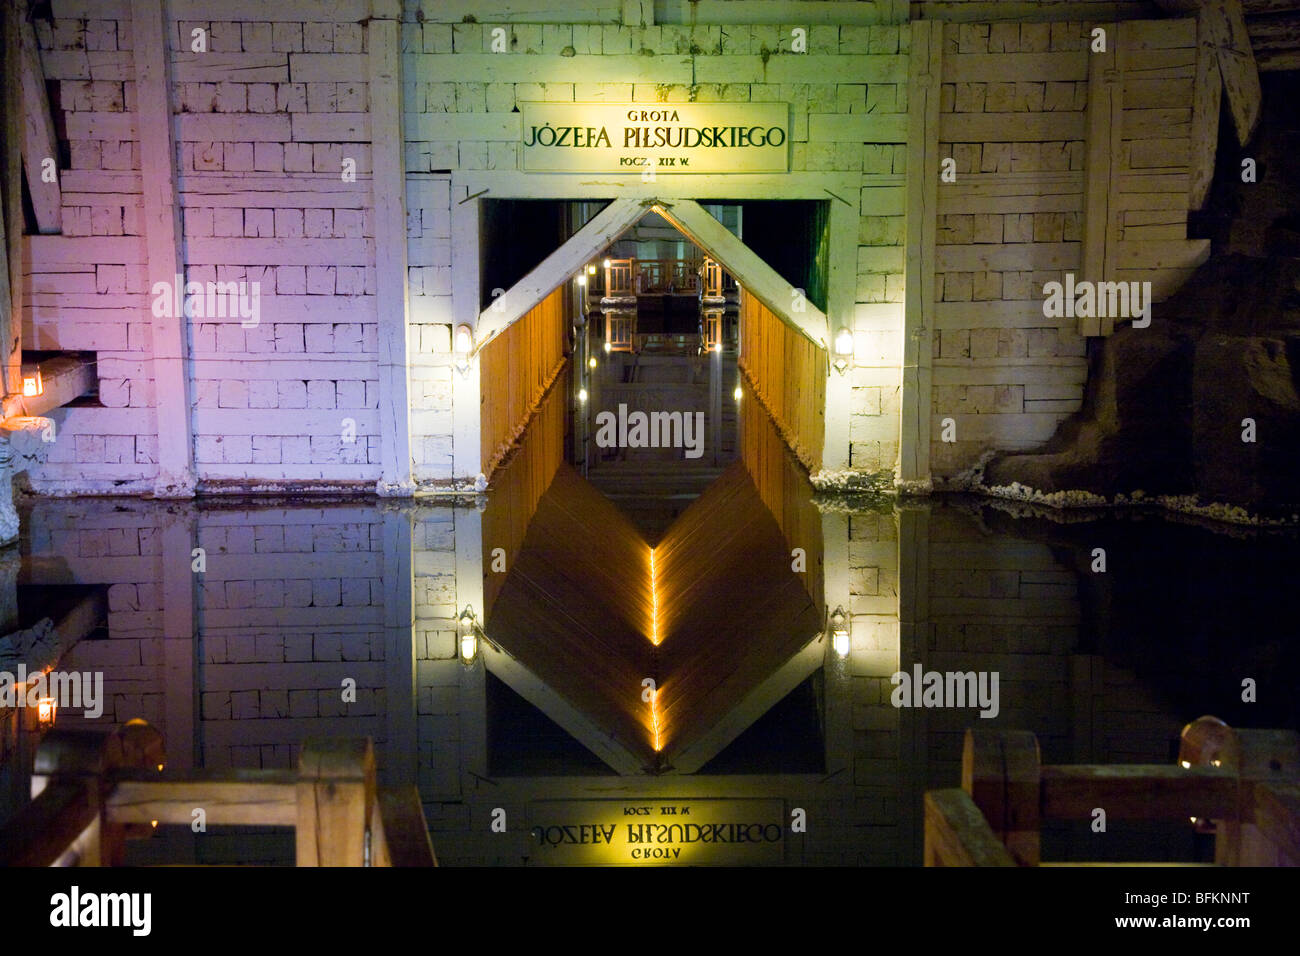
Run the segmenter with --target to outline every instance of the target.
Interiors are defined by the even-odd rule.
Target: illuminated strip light
[[[657,698],[662,688],[658,688],[651,694],[650,705],[652,722],[652,726],[654,737],[654,748],[655,752],[660,752],[662,748],[659,717],[657,709]]]
[[[657,576],[654,553],[656,549],[650,548],[650,575],[652,606],[652,631],[651,640],[656,647],[661,641],[659,633],[658,616],[657,583]]]
[[[657,573],[655,561],[655,549],[651,547],[649,559],[652,608],[652,630],[651,637],[652,643],[657,647],[660,643],[658,618]],[[655,752],[660,752],[662,748],[660,721],[657,706],[657,698],[662,689],[658,687],[651,692],[650,705],[653,736],[653,747]]]

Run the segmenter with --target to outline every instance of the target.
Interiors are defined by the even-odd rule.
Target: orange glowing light
[[[57,707],[57,702],[55,698],[51,697],[43,697],[38,702],[38,722],[41,727],[48,727],[53,725],[56,719]]]
[[[662,749],[659,717],[657,709],[657,698],[662,688],[659,688],[652,692],[650,700],[650,705],[652,722],[652,726],[654,737],[654,750],[659,753]]]
[[[657,647],[660,643],[658,620],[657,578],[654,553],[655,549],[651,547],[649,555],[651,595],[652,603],[652,632],[651,637],[652,643]]]
[[[22,392],[25,397],[31,397],[43,395],[43,384],[41,376],[38,370],[35,376],[23,377]]]

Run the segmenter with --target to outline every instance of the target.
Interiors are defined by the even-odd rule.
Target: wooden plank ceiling
[[[743,462],[736,462],[679,517],[653,552],[639,532],[615,506],[567,465],[560,467],[541,500],[484,626],[488,638],[649,768],[669,769],[674,755],[705,734],[821,631],[821,614],[799,576],[790,570],[789,549],[775,519],[765,506]],[[658,692],[652,705],[643,699],[643,678],[654,679]]]

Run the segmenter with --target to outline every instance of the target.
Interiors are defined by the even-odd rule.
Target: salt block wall
[[[859,211],[858,245],[856,300],[868,307],[844,319],[857,333],[849,464],[867,470],[892,469],[897,458],[902,308],[902,263],[908,26],[807,26],[807,54],[791,53],[792,26],[633,27],[603,24],[518,24],[484,11],[475,23],[439,23],[437,7],[409,1],[402,30],[407,174],[452,173],[518,170],[519,105],[530,101],[667,103],[682,102],[790,102],[792,174],[847,173],[872,186],[839,201],[852,202]],[[560,198],[572,176],[531,177]],[[506,26],[509,53],[492,53],[493,30]],[[689,176],[664,186],[673,194],[689,194]],[[452,198],[458,204],[469,195],[465,187],[455,187]]]
[[[1199,259],[1198,243],[1186,239],[1187,211],[1191,203],[1190,148],[1196,63],[1195,20],[1107,22],[945,24],[940,93],[939,155],[954,160],[954,181],[939,183],[936,230],[930,445],[930,464],[935,477],[952,477],[978,463],[985,452],[1029,450],[1050,439],[1061,422],[1080,409],[1087,375],[1086,344],[1079,317],[1044,315],[1045,283],[1101,276],[1127,282],[1148,281],[1155,299],[1163,300],[1184,280]],[[1096,104],[1113,139],[1108,150],[1088,141],[1089,94],[1101,87],[1092,30],[1104,28],[1120,110],[1115,124],[1110,103]],[[1089,269],[1086,245],[1104,251]],[[954,425],[949,441],[942,435],[946,419]],[[1093,216],[1094,237],[1086,236],[1088,215]]]
[[[452,460],[451,328],[476,321],[473,301],[452,309],[452,210],[471,200],[466,177],[501,172],[530,195],[564,196],[575,176],[518,174],[521,104],[529,102],[789,102],[792,182],[859,183],[856,193],[826,200],[855,207],[857,240],[831,257],[854,275],[854,304],[841,303],[832,319],[855,333],[847,433],[826,456],[863,471],[893,470],[899,459],[904,322],[909,136],[921,107],[908,99],[914,25],[807,26],[807,53],[791,52],[793,25],[707,27],[438,22],[438,7],[409,0],[401,27],[407,226],[408,357],[411,454],[417,482],[476,475],[480,462]],[[187,322],[194,462],[207,488],[283,482],[370,488],[380,475],[381,424],[371,152],[372,130],[368,31],[349,6],[298,5],[256,21],[170,21],[171,98],[186,280],[258,284],[260,318],[196,316]],[[1023,450],[1043,443],[1081,403],[1087,361],[1078,319],[1042,316],[1043,285],[1085,265],[1089,203],[1088,109],[1095,55],[1087,46],[1091,23],[942,24],[939,120],[927,132],[957,177],[937,188],[933,315],[919,316],[933,377],[919,397],[930,412],[930,470],[950,478],[991,450]],[[96,352],[100,377],[99,402],[55,411],[59,437],[27,474],[37,491],[137,491],[149,488],[157,472],[157,402],[152,379],[152,295],[146,279],[132,25],[125,0],[54,0],[54,22],[35,21],[43,66],[68,145],[61,172],[64,235],[27,237],[31,258],[24,347]],[[1118,197],[1101,213],[1107,273],[1126,280],[1153,279],[1162,298],[1196,261],[1185,235],[1195,41],[1193,20],[1130,22],[1111,32],[1122,96],[1119,141],[1094,192]],[[665,195],[690,195],[692,176],[664,177]],[[509,53],[492,53],[493,31],[505,25]],[[208,53],[189,52],[195,30],[205,31]],[[955,442],[942,439],[947,418],[955,424]]]
[[[171,88],[186,281],[257,283],[260,311],[256,324],[237,316],[196,316],[188,322],[194,462],[199,480],[350,482],[372,483],[379,475],[378,373],[365,29],[358,22],[173,21],[170,26]],[[147,287],[140,225],[141,189],[129,4],[56,3],[54,26],[36,21],[46,78],[56,82],[72,167],[62,171],[65,235],[33,237],[33,306],[25,346],[98,352],[101,407],[74,407],[53,413],[60,427],[47,462],[29,472],[36,490],[133,490],[147,486],[156,473],[156,430],[151,363],[151,290]],[[446,235],[445,219],[419,205],[427,199],[438,209],[436,188],[416,193],[411,234],[415,245]],[[449,284],[431,268],[413,270],[413,293],[421,304]],[[413,403],[440,411],[435,371],[423,370]],[[450,337],[418,339],[414,347],[449,352]],[[193,30],[206,30],[208,53],[189,53]],[[355,181],[345,181],[345,160],[355,169]],[[421,422],[446,434],[450,425]]]

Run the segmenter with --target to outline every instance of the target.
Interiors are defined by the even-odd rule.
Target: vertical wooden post
[[[416,675],[414,628],[414,593],[412,535],[412,514],[406,509],[385,511],[383,518],[383,578],[384,596],[386,719],[387,724],[384,779],[387,786],[416,783],[418,770],[418,748],[416,714]]]
[[[930,474],[931,376],[934,310],[936,225],[940,158],[938,151],[940,96],[944,23],[933,21],[913,21],[908,80],[908,133],[903,361],[899,477],[902,482],[929,482]]]
[[[930,573],[929,542],[929,506],[903,509],[896,511],[897,531],[898,603],[899,633],[897,670],[909,671],[913,663],[924,662],[927,656],[927,638],[933,627],[930,617],[929,583]],[[930,750],[928,734],[928,711],[922,707],[897,708],[900,741],[899,754],[900,765],[908,769],[899,775],[899,806],[915,807],[922,803],[929,774]],[[903,860],[914,860],[923,836],[923,829],[912,815],[904,815],[900,845]]]
[[[303,744],[299,764],[298,803],[296,842],[297,866],[366,866],[366,845],[371,813],[376,800],[375,763],[371,739],[310,739]]]
[[[2,135],[0,140],[0,254],[4,256],[0,264],[0,330],[0,361],[5,396],[21,391],[21,322],[24,288],[23,247],[24,221],[21,196],[21,175],[22,109],[18,40],[23,5],[16,0],[6,0],[0,13],[3,17],[3,88],[0,92]],[[13,509],[7,494],[0,508]],[[0,490],[8,491],[7,480]],[[14,531],[17,527],[15,514]]]
[[[857,280],[857,249],[860,217],[857,205],[851,207],[837,197],[829,202],[830,211],[828,227],[830,243],[827,284],[827,320],[826,341],[828,353],[833,352],[836,334],[840,328],[853,329]],[[849,468],[851,441],[852,373],[842,374],[832,368],[833,354],[823,370],[827,378],[823,391],[825,407],[822,444],[821,467],[828,471]],[[889,462],[881,462],[882,467],[888,467]]]
[[[1028,731],[985,731],[968,729],[965,736],[962,763],[962,788],[972,797],[993,830],[1003,842],[1019,866],[1038,866],[1040,861],[1040,757],[1036,737]]]
[[[374,212],[379,368],[379,420],[381,424],[381,475],[377,489],[380,495],[409,497],[414,491],[410,432],[409,315],[407,260],[406,191],[402,118],[402,63],[399,30],[402,13],[400,0],[372,0],[372,14],[367,28],[372,162],[372,201]]]
[[[1208,195],[1214,172],[1221,105],[1222,83],[1212,27],[1209,22],[1211,12],[1202,7],[1197,16],[1197,40],[1191,135],[1191,180],[1188,205],[1190,209],[1201,209]]]
[[[23,149],[27,185],[38,230],[44,234],[61,233],[61,195],[57,175],[52,183],[43,179],[42,163],[48,159],[53,160],[57,169],[57,140],[50,110],[36,37],[30,21],[25,17],[19,16],[16,24],[19,32],[16,45],[11,43],[8,49],[20,48],[21,90],[23,109],[22,119],[24,128]]]
[[[475,345],[481,343],[479,324],[480,308],[480,208],[478,200],[469,200],[467,187],[453,184],[451,191],[451,229],[452,293],[454,324],[452,332],[454,345],[456,328],[465,324],[471,329]],[[481,435],[482,409],[481,371],[482,355],[472,360],[466,371],[452,369],[453,463],[452,478],[471,484],[484,470]]]
[[[1112,208],[1111,197],[1122,155],[1122,81],[1117,50],[1121,42],[1120,23],[1101,24],[1106,33],[1106,52],[1089,52],[1088,88],[1086,114],[1086,142],[1082,268],[1082,279],[1094,282],[1103,281],[1113,275],[1118,212]],[[1092,315],[1079,318],[1079,332],[1081,336],[1109,335],[1113,330],[1113,317]]]
[[[179,244],[181,233],[176,185],[170,68],[164,0],[131,0],[131,9],[138,110],[137,115],[143,197],[143,225],[146,241],[147,272],[151,291],[156,283],[165,283],[169,289],[179,282],[174,296],[183,301],[184,263]],[[152,317],[152,338],[158,442],[158,473],[155,484],[155,495],[168,498],[189,497],[194,493],[193,442],[189,391],[187,321],[182,310],[171,309]]]

